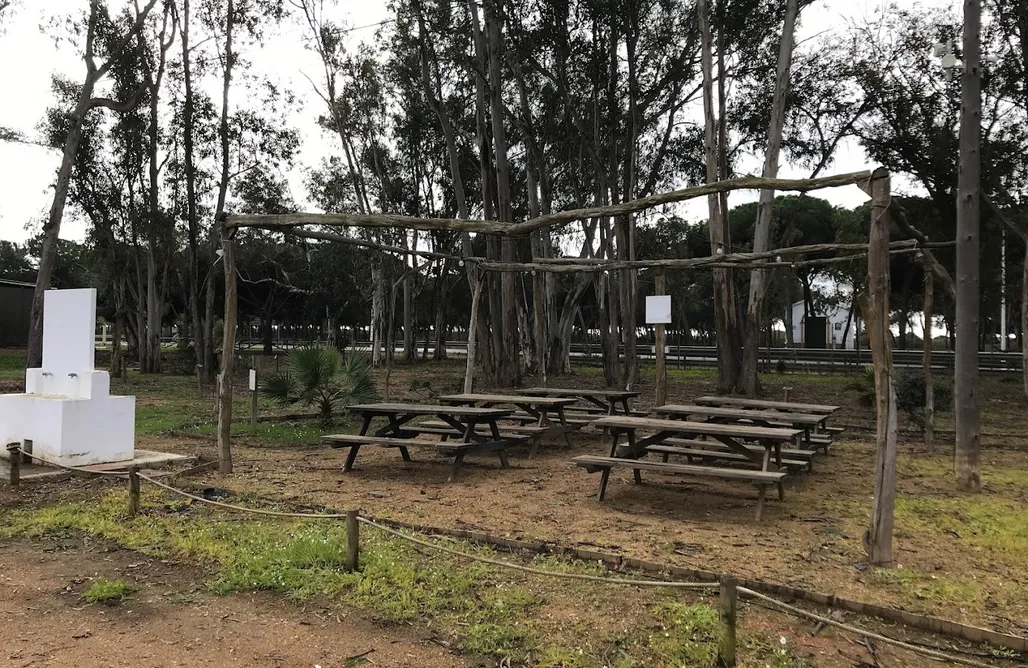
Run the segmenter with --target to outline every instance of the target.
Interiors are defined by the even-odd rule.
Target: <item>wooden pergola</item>
[[[589,273],[643,269],[745,269],[843,262],[866,257],[868,262],[867,288],[861,299],[861,310],[868,330],[875,372],[878,451],[875,466],[875,493],[867,547],[873,563],[891,562],[897,431],[896,399],[893,384],[889,306],[889,254],[922,252],[931,267],[939,267],[930,250],[932,245],[912,240],[889,243],[890,174],[883,168],[809,179],[788,179],[747,176],[684,188],[608,206],[595,206],[553,213],[514,223],[470,219],[426,218],[389,214],[312,213],[227,215],[220,220],[225,282],[224,334],[218,388],[218,439],[221,474],[232,473],[231,426],[237,318],[237,285],[233,238],[240,228],[261,228],[313,239],[345,243],[389,253],[466,262],[483,272],[516,272]],[[586,219],[631,215],[660,206],[735,190],[760,189],[800,193],[855,184],[872,198],[869,240],[866,244],[821,244],[784,248],[762,253],[726,253],[699,258],[605,260],[556,258],[523,263],[499,262],[483,258],[395,247],[325,231],[303,229],[312,225],[339,228],[441,230],[491,235],[508,238],[523,238],[535,231]],[[476,281],[469,332],[468,365],[473,369],[475,354],[473,336],[482,281]],[[803,260],[804,256],[827,252],[846,252],[835,258]]]

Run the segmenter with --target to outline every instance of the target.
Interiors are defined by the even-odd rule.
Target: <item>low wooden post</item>
[[[730,576],[722,576],[720,580],[719,623],[718,665],[724,668],[733,668],[736,664],[736,637],[737,603],[738,594],[735,580]]]
[[[251,406],[250,427],[251,433],[256,433],[257,429],[258,401],[258,371],[256,362],[252,362],[252,367],[249,376],[249,387],[251,391]]]
[[[197,385],[198,396],[203,397],[203,385],[202,370],[203,368],[201,364],[195,364],[195,373],[196,377]]]
[[[784,401],[789,403],[791,394],[792,388],[790,387],[784,387]]]
[[[133,518],[138,514],[140,505],[140,481],[138,473],[139,471],[138,467],[133,466],[128,469],[129,490],[128,509],[128,517]]]
[[[359,557],[359,533],[358,510],[348,510],[346,515],[346,548],[345,567],[348,572],[353,572],[358,569]]]
[[[656,381],[655,406],[662,406],[666,404],[666,384],[667,380],[666,365],[666,326],[662,324],[655,324]],[[663,271],[657,271],[655,278],[655,295],[665,295],[665,276]]]
[[[7,447],[9,459],[9,474],[10,472],[9,482],[12,487],[20,485],[20,466],[21,462],[20,443],[9,443]]]

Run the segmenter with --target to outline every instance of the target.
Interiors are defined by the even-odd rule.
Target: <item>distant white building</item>
[[[855,349],[857,324],[855,320],[849,322],[849,331],[846,333],[846,325],[849,318],[849,309],[845,306],[830,307],[826,313],[811,313],[812,317],[820,317],[825,318],[825,332],[823,340],[826,348],[845,349]],[[804,304],[802,300],[792,304],[792,338],[796,347],[805,347],[807,330],[804,315]],[[820,347],[819,336],[812,334],[811,341],[816,347]],[[842,340],[845,332],[845,340]]]

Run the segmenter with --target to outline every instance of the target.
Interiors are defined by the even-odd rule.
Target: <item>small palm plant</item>
[[[316,406],[323,422],[330,422],[334,410],[354,404],[377,400],[377,393],[371,373],[371,361],[365,351],[352,348],[345,357],[336,348],[310,346],[293,349],[286,358],[284,372],[277,372],[266,377],[262,389],[267,396],[282,405],[300,404],[306,407]]]

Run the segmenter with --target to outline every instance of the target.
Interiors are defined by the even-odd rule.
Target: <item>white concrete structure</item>
[[[855,349],[857,323],[853,320],[849,324],[849,331],[846,333],[846,323],[849,316],[849,309],[843,305],[827,309],[827,313],[812,313],[816,317],[826,317],[828,330],[825,338],[829,348],[838,349]],[[792,317],[793,341],[796,346],[803,347],[805,331],[804,310],[804,302],[801,300],[791,305]],[[846,340],[842,339],[845,332]]]
[[[43,367],[26,370],[26,393],[0,396],[0,445],[15,441],[32,440],[32,452],[42,458],[64,464],[77,466],[131,460],[134,455],[134,396],[109,396],[110,379],[107,372],[94,370],[94,357],[96,310],[96,291],[92,289],[46,291],[44,300]]]

